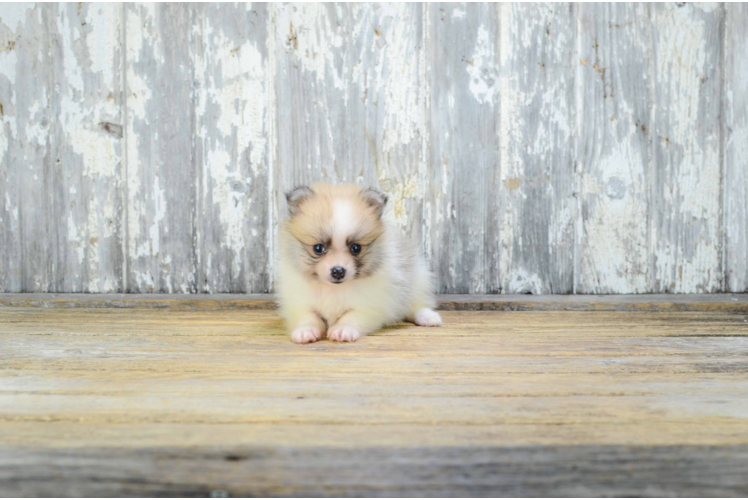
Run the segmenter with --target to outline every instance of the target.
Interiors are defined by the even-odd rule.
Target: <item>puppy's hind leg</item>
[[[437,302],[433,293],[434,288],[433,281],[433,277],[423,261],[419,261],[415,267],[414,286],[411,298],[408,305],[409,312],[406,317],[406,321],[411,322],[419,326],[430,327],[442,326],[442,319],[439,313],[432,309],[436,306]]]
[[[442,326],[442,318],[438,312],[428,307],[423,307],[408,315],[406,320],[419,326],[430,327]]]

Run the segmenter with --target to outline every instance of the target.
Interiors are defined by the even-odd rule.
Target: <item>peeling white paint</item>
[[[717,45],[705,46],[708,33],[719,32],[720,19],[717,11],[711,12],[690,3],[680,8],[674,4],[663,4],[654,9],[655,63],[654,69],[657,97],[662,105],[655,112],[654,150],[663,181],[661,188],[662,202],[658,207],[673,214],[663,227],[655,223],[653,227],[656,291],[709,293],[719,290],[722,284],[720,275],[721,239],[719,235],[721,207],[719,111],[713,112],[708,123],[703,113],[710,105],[708,99],[716,97],[707,91],[718,74],[716,56],[719,52]]]
[[[156,4],[132,4],[127,6],[126,53],[126,81],[127,123],[125,124],[127,137],[126,145],[127,171],[126,207],[127,213],[127,254],[131,260],[158,254],[159,250],[158,229],[157,224],[151,223],[145,235],[141,229],[148,219],[149,202],[156,203],[155,200],[147,200],[143,191],[141,172],[138,166],[147,160],[140,155],[142,137],[136,131],[136,124],[144,123],[148,124],[152,118],[146,112],[146,105],[153,97],[151,86],[139,69],[146,51],[157,53],[160,49],[160,42],[155,32],[156,12]],[[154,286],[153,277],[150,272],[131,270],[138,290],[152,290]],[[159,191],[156,178],[155,194]]]
[[[233,130],[237,129],[238,140],[240,144],[252,144],[250,160],[255,168],[262,163],[266,140],[263,127],[266,96],[264,86],[264,67],[261,54],[252,44],[246,43],[238,48],[232,57],[230,53],[234,46],[227,38],[222,40],[216,40],[211,47],[224,49],[210,55],[222,61],[223,86],[208,83],[211,95],[207,98],[213,98],[218,104],[221,112],[216,121],[217,126],[224,136],[231,137]]]
[[[386,191],[390,197],[385,214],[387,218],[401,228],[405,229],[410,221],[407,210],[407,201],[413,199],[422,198],[422,189],[419,188],[417,175],[411,174],[402,181],[390,186]]]
[[[153,194],[154,192],[154,215],[149,232],[150,242],[150,255],[159,255],[160,251],[160,226],[166,214],[166,203],[165,188],[160,186],[160,179],[157,174],[154,178]],[[163,257],[168,259],[168,255]],[[168,231],[168,227],[164,229]]]
[[[348,98],[348,90],[344,74],[336,69],[340,66],[335,61],[336,49],[343,47],[345,27],[341,29],[334,18],[328,15],[327,10],[330,4],[318,3],[286,4],[279,10],[277,20],[277,32],[285,49],[294,54],[297,61],[305,70],[313,74],[320,84],[331,85],[341,92],[341,97],[345,103]],[[345,23],[345,17],[342,11],[342,6],[338,6],[337,13],[340,19]]]
[[[8,140],[6,132],[4,130],[3,123],[0,119],[0,162],[3,162],[5,160],[5,156],[8,150]]]
[[[78,58],[80,54],[77,48],[76,39],[80,38],[80,28],[79,23],[76,18],[71,19],[64,10],[60,13],[59,20],[59,28],[63,45],[63,68],[65,79],[72,92],[84,93],[83,72],[81,65],[86,65],[86,61],[79,61]],[[110,52],[108,59],[112,58]]]
[[[419,84],[422,78],[422,50],[418,45],[418,33],[420,26],[420,7],[408,4],[382,4],[374,12],[366,5],[351,6],[355,40],[351,47],[355,47],[351,80],[365,98],[363,106],[375,112],[378,117],[375,130],[366,130],[375,159],[376,177],[381,188],[391,196],[385,215],[405,232],[412,232],[418,225],[415,208],[422,203],[424,190],[417,181],[426,169],[421,142],[425,134],[424,109],[425,93]],[[366,175],[358,175],[359,182],[366,183]]]
[[[638,151],[631,150],[630,142],[621,141],[616,149],[601,157],[595,172],[605,172],[606,178],[600,179],[594,175],[583,175],[581,189],[582,199],[594,199],[595,203],[588,219],[584,220],[584,250],[581,262],[581,273],[592,281],[593,276],[596,283],[585,283],[582,293],[607,292],[614,290],[630,290],[634,293],[646,293],[649,289],[648,250],[646,234],[647,206],[640,197],[635,197],[643,185],[644,173],[637,170],[643,167]],[[627,193],[621,198],[614,198],[605,190],[611,178],[622,179]],[[599,283],[602,289],[595,287]]]
[[[748,82],[748,42],[744,28],[748,23],[748,7],[745,3],[725,4],[726,14],[726,25],[725,46],[730,47],[725,56],[725,130],[727,134],[725,148],[724,206],[725,227],[725,242],[724,257],[726,278],[725,283],[726,292],[748,292],[748,89],[745,82]]]
[[[117,173],[117,168],[119,161],[119,156],[115,151],[113,140],[107,137],[100,131],[94,131],[86,129],[84,124],[80,122],[70,128],[70,142],[76,153],[80,154],[85,166],[84,175],[94,177],[113,178]]]
[[[134,264],[129,275],[134,290],[189,292],[200,274],[199,291],[222,291],[227,285],[251,287],[274,271],[254,255],[257,244],[275,254],[266,242],[277,226],[279,194],[291,181],[321,177],[377,184],[391,196],[386,215],[401,230],[420,237],[440,273],[442,289],[565,292],[571,250],[579,251],[576,285],[582,290],[641,293],[654,284],[662,290],[700,292],[748,286],[745,197],[748,187],[743,158],[748,157],[748,123],[744,110],[748,64],[741,64],[740,43],[724,43],[736,67],[708,75],[716,65],[722,12],[728,12],[725,35],[743,37],[739,5],[631,6],[637,21],[608,24],[594,41],[585,37],[584,6],[502,4],[489,16],[475,16],[494,7],[450,6],[440,15],[437,6],[400,4],[356,5],[189,6],[190,47],[175,47],[159,16],[168,11],[155,4],[127,4],[126,75],[122,76],[122,5],[5,5],[0,16],[0,83],[7,81],[0,124],[0,162],[37,192],[46,179],[38,163],[51,139],[60,153],[66,212],[58,215],[68,252],[55,265],[67,268],[66,285],[77,291],[110,292],[118,287],[111,247],[120,247]],[[197,128],[193,138],[177,127],[185,148],[195,147],[196,175],[188,193],[174,193],[172,169],[194,167],[168,164],[163,144],[175,145],[161,113],[160,84],[179,88],[172,75],[186,75]],[[35,65],[51,64],[45,54],[4,49],[21,34],[27,42],[42,28],[42,13],[47,7],[61,58],[55,59],[55,85],[39,84],[30,100],[17,80],[27,58],[36,56]],[[35,214],[6,190],[1,222],[15,235],[23,212],[27,239]],[[652,109],[643,113],[620,80],[622,72],[643,68],[636,92],[653,89]],[[704,89],[725,75],[725,126],[703,114],[718,107],[720,95]],[[178,196],[194,197],[201,206],[183,218],[197,229],[174,222]],[[620,43],[630,37],[617,75],[606,58],[607,43]],[[594,126],[607,132],[595,139],[577,177],[565,167],[585,158],[579,153]],[[651,224],[652,171],[663,184],[655,200],[667,218]],[[33,269],[24,287],[48,291],[52,277]],[[197,268],[174,248],[197,246]],[[586,106],[594,106],[610,124],[589,123]],[[128,150],[116,133],[106,131],[99,124],[123,125]],[[585,84],[607,94],[589,105]],[[247,18],[230,29],[224,17],[228,11]],[[163,69],[174,49],[181,50],[175,69]],[[118,94],[126,80],[127,123]],[[252,17],[253,8],[269,10],[268,18]],[[570,191],[579,188],[581,215]],[[460,80],[460,85],[440,93],[443,84]],[[499,137],[498,161],[489,137]],[[460,37],[433,39],[451,29]],[[450,41],[460,54],[439,50]],[[258,209],[264,203],[272,204],[268,218]],[[489,170],[499,168],[497,190]],[[725,158],[725,178],[720,180],[721,158]],[[652,136],[648,147],[641,126]],[[488,282],[490,272],[502,283]]]
[[[68,242],[73,245],[73,248],[77,255],[78,260],[78,264],[83,264],[85,257],[85,246],[80,235],[78,233],[77,223],[72,212],[69,212],[67,220],[67,234]]]
[[[17,81],[16,68],[18,63],[16,47],[12,50],[4,50],[0,49],[0,75],[4,76],[8,81],[13,82]],[[6,47],[17,42],[13,39],[4,40],[0,39],[0,47],[4,46]]]
[[[466,69],[470,77],[470,90],[478,102],[483,103],[489,103],[493,104],[498,90],[498,69],[496,66],[496,57],[494,47],[495,43],[484,25],[478,26],[475,48],[470,60],[466,63]]]
[[[115,57],[118,51],[121,40],[117,35],[120,31],[122,9],[120,5],[109,6],[94,4],[88,4],[87,15],[84,22],[91,30],[85,39],[90,65],[89,70],[93,73],[99,75],[105,85],[113,85],[115,76],[113,69],[119,66],[119,62]]]
[[[537,273],[531,273],[521,268],[517,268],[509,271],[509,272],[505,279],[506,287],[512,291],[508,293],[524,294],[528,293],[536,295],[543,294],[544,290],[543,280],[541,278]]]
[[[387,64],[387,78],[381,83],[386,91],[383,97],[385,108],[385,117],[383,127],[382,149],[385,155],[397,146],[410,144],[417,140],[421,132],[425,127],[423,122],[422,105],[423,94],[411,84],[419,80],[419,69],[412,50],[407,50],[407,46],[400,48],[394,44],[399,41],[407,43],[413,40],[412,23],[404,21],[409,18],[408,4],[388,4],[386,10],[381,15],[402,21],[393,24],[387,34],[392,46],[383,56],[382,65]]]
[[[246,197],[243,192],[237,193],[231,189],[232,182],[241,182],[236,173],[229,171],[228,167],[231,163],[228,153],[224,151],[212,151],[208,153],[207,163],[207,173],[212,181],[212,188],[211,193],[213,201],[219,208],[219,220],[222,227],[223,245],[234,254],[233,262],[235,274],[239,272],[246,241],[243,233],[246,222]]]
[[[25,137],[28,143],[34,143],[39,146],[46,146],[48,134],[48,126],[45,122],[47,105],[49,105],[49,98],[46,89],[42,93],[39,100],[34,102],[28,110],[28,114],[32,121],[24,123]]]
[[[138,289],[151,292],[155,292],[155,286],[154,282],[153,277],[150,272],[144,272],[136,271],[134,274],[135,280]]]
[[[150,84],[146,82],[141,73],[135,70],[135,66],[141,62],[141,53],[146,46],[149,50],[157,51],[160,47],[160,43],[154,32],[154,24],[156,15],[155,4],[146,3],[128,6],[128,19],[133,22],[128,22],[126,36],[126,50],[128,63],[126,67],[128,88],[127,95],[128,114],[131,121],[137,119],[142,120],[148,123],[150,117],[146,116],[145,105],[152,97],[152,90]],[[137,150],[137,144],[133,144],[129,147]],[[138,15],[132,15],[136,10]],[[128,151],[128,154],[136,151]]]
[[[567,9],[556,9],[550,4],[501,4],[499,18],[501,73],[499,80],[501,184],[503,202],[500,217],[499,245],[501,249],[499,273],[502,277],[503,293],[523,293],[524,282],[518,278],[517,269],[525,269],[521,275],[523,280],[535,275],[539,281],[531,281],[534,293],[569,293],[573,291],[574,222],[576,211],[571,143],[572,127],[571,93],[573,88],[568,69],[572,59],[574,41],[573,17]],[[552,39],[548,26],[554,26]],[[548,43],[534,43],[540,38]]]
[[[3,4],[2,12],[0,12],[0,23],[6,26],[9,30],[14,31],[18,30],[18,25],[25,21],[28,15],[29,11],[35,8],[37,4],[24,2],[12,3],[8,2]]]
[[[577,293],[614,293],[619,290],[628,290],[632,293],[645,293],[651,290],[648,227],[649,154],[644,141],[649,120],[647,115],[642,116],[641,109],[649,111],[651,97],[647,91],[646,71],[632,69],[632,63],[646,67],[651,55],[651,38],[644,23],[637,22],[648,17],[648,7],[644,5],[621,4],[610,10],[606,5],[582,5],[577,23],[578,40],[577,44],[578,60],[576,64],[577,100],[577,156],[579,175],[580,214],[577,214],[577,241],[578,267],[576,289]],[[612,25],[617,26],[615,38],[602,40]]]
[[[257,41],[255,36],[237,35],[234,24],[225,25],[222,17],[206,13],[197,33],[205,42],[204,50],[198,52],[195,63],[198,86],[197,114],[204,154],[204,163],[202,171],[203,227],[209,235],[201,236],[200,251],[201,266],[205,271],[205,281],[199,285],[204,290],[221,291],[236,287],[241,281],[250,282],[265,264],[260,262],[262,255],[252,255],[259,246],[265,246],[264,231],[267,222],[255,212],[258,203],[267,199],[267,193],[259,192],[270,170],[267,153],[269,138],[266,126],[268,103],[268,79],[263,41]],[[221,6],[222,16],[245,15],[231,6]],[[263,20],[254,16],[250,9],[250,18],[259,23]],[[263,228],[262,235],[257,229]]]
[[[709,13],[711,13],[721,8],[720,4],[716,2],[700,2],[693,4],[699,7],[698,8],[704,12]]]
[[[11,199],[8,193],[6,191],[5,196],[6,197],[5,208],[6,212],[11,213],[15,221],[18,221],[19,213],[18,206],[12,204]]]

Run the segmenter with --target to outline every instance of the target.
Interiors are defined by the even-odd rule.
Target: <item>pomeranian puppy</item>
[[[277,276],[278,299],[281,313],[295,343],[309,343],[319,341],[326,332],[328,339],[340,342],[353,342],[363,336],[384,326],[405,320],[420,326],[439,326],[442,322],[440,315],[433,309],[436,304],[431,274],[424,260],[414,246],[405,240],[381,218],[388,198],[378,190],[362,188],[356,185],[320,184],[298,187],[286,194],[290,216],[280,231],[280,259]]]

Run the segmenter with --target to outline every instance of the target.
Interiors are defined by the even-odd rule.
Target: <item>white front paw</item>
[[[312,343],[317,341],[321,338],[322,334],[319,328],[314,327],[310,326],[304,326],[296,328],[291,334],[291,337],[294,342],[299,344]]]
[[[361,334],[359,330],[354,327],[343,325],[335,325],[328,331],[327,335],[329,340],[340,342],[354,342],[360,338]]]
[[[415,313],[414,319],[415,324],[419,326],[433,327],[442,325],[442,321],[441,317],[439,313],[429,308],[422,308]]]

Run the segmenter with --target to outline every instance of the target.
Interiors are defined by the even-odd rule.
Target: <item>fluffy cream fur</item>
[[[386,325],[406,320],[422,326],[441,326],[441,316],[433,309],[435,302],[432,278],[425,262],[415,247],[381,219],[387,197],[375,190],[365,190],[355,185],[317,184],[311,187],[298,188],[287,194],[290,216],[280,231],[280,258],[277,277],[278,299],[281,313],[295,343],[305,343],[319,341],[325,333],[331,341],[353,341]],[[332,278],[330,273],[334,267],[343,267],[346,272],[343,279]],[[323,245],[325,252],[320,256],[313,250],[316,244]],[[355,256],[351,250],[353,244],[361,245],[361,252]]]

